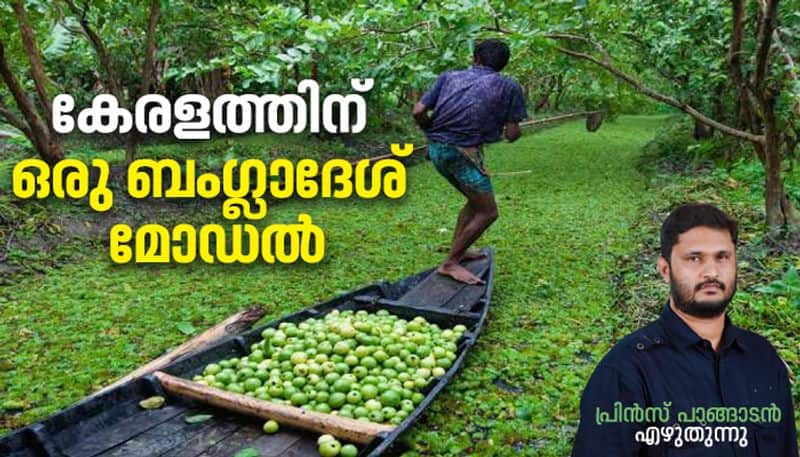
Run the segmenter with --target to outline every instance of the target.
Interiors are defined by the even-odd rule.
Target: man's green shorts
[[[462,192],[466,191],[474,193],[488,193],[493,191],[491,181],[488,175],[481,171],[478,165],[463,154],[456,146],[433,142],[428,143],[428,154],[437,171],[443,176],[455,187]]]

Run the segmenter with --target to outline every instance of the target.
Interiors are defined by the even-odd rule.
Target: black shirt
[[[718,352],[714,352],[710,343],[697,335],[675,314],[667,304],[659,319],[629,335],[613,347],[596,368],[588,383],[581,400],[581,419],[572,453],[574,457],[798,457],[797,437],[787,368],[769,342],[759,335],[734,326],[727,317]],[[724,407],[701,411],[697,408]]]

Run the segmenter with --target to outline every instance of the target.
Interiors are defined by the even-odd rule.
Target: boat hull
[[[119,456],[200,457],[231,456],[243,448],[256,448],[262,456],[300,456],[317,457],[317,435],[301,430],[284,427],[275,435],[266,435],[260,430],[263,421],[220,410],[164,392],[155,377],[150,375],[127,383],[102,394],[89,397],[43,421],[21,429],[0,439],[0,455],[14,457],[106,457]],[[309,318],[320,317],[335,309],[376,311],[384,309],[407,320],[419,316],[446,329],[460,323],[468,329],[458,342],[456,360],[444,375],[431,381],[423,391],[425,398],[403,422],[389,432],[382,434],[361,449],[359,456],[383,456],[396,442],[397,438],[417,420],[457,373],[484,326],[491,299],[494,269],[493,251],[486,251],[486,258],[466,264],[469,269],[483,278],[486,284],[470,286],[458,283],[429,270],[393,283],[380,282],[343,295],[218,342],[175,361],[162,370],[169,374],[190,379],[211,362],[247,355],[252,344],[260,340],[262,331],[268,327],[276,327],[282,322],[300,322]],[[155,395],[165,396],[167,402],[162,408],[147,411],[139,407],[139,401]],[[186,423],[185,417],[201,413],[213,414],[213,419],[197,424]]]

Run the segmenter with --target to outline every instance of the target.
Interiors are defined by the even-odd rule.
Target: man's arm
[[[517,140],[517,139],[521,137],[521,130],[517,122],[509,122],[505,124],[505,137],[509,142],[513,142]]]
[[[414,104],[412,111],[412,114],[416,122],[424,131],[431,127],[432,121],[428,114],[428,110],[426,105],[420,101],[419,101]]]
[[[523,94],[521,87],[515,82],[511,88],[505,125],[505,138],[510,142],[516,141],[521,135],[521,131],[519,125],[520,121],[528,117]]]
[[[426,91],[418,102],[416,102],[412,109],[412,114],[417,124],[424,130],[429,129],[432,125],[432,120],[428,114],[428,110],[435,108],[439,95],[439,94],[447,76],[447,71],[439,76],[431,88]]]

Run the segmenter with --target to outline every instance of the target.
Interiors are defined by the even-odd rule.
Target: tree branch
[[[591,46],[595,48],[603,57],[603,62],[610,63],[612,59],[600,43],[583,36],[576,35],[572,34],[562,33],[552,33],[545,35],[547,38],[556,39],[561,39],[565,40],[582,42]]]
[[[742,52],[744,38],[744,34],[747,21],[743,0],[732,0],[732,28],[731,39],[727,58],[728,66],[728,71],[735,88],[739,91],[739,102],[742,110],[741,113],[748,118],[744,120],[751,124],[751,128],[756,128],[758,122],[756,118],[761,108],[761,103],[754,94],[754,88],[748,82],[743,75],[742,68]],[[739,117],[739,113],[737,113],[737,122]]]
[[[778,30],[775,30],[773,39],[780,52],[783,57],[786,64],[786,73],[790,80],[797,86],[798,81],[798,76],[795,70],[795,63],[793,58],[786,48],[782,41]],[[794,107],[796,114],[800,115],[800,94],[795,91],[794,96],[796,99]]]
[[[18,20],[20,32],[25,50],[30,64],[31,74],[39,101],[45,112],[43,117],[49,128],[52,125],[50,121],[50,114],[52,111],[52,106],[50,98],[47,91],[46,84],[47,79],[40,51],[35,38],[32,28],[21,0],[13,0],[11,5]]]
[[[155,57],[157,27],[160,13],[160,0],[151,0],[150,12],[146,37],[145,57],[140,92],[140,96],[149,93],[154,65]]]
[[[120,84],[114,64],[108,53],[102,40],[89,25],[86,15],[88,11],[88,2],[85,6],[83,10],[79,9],[73,0],[63,0],[70,10],[74,15],[80,17],[80,23],[84,32],[98,56],[101,64],[107,75],[109,91],[118,99],[120,105],[124,105],[124,101]]]
[[[746,19],[744,11],[743,0],[732,0],[732,32],[729,50],[727,58],[729,68],[729,72],[736,86],[742,89],[743,85],[742,82],[741,57]]]
[[[11,93],[19,109],[27,122],[29,136],[28,137],[41,157],[52,164],[64,157],[62,151],[56,150],[51,152],[49,131],[43,122],[31,100],[29,100],[25,93],[14,72],[10,67],[6,58],[4,43],[0,39],[0,75]]]
[[[753,85],[758,93],[763,93],[765,84],[769,60],[769,56],[772,45],[772,39],[777,26],[777,20],[778,0],[766,0],[762,2],[762,18],[757,41],[757,49],[755,57],[755,71],[753,77]]]
[[[639,47],[650,63],[652,68],[665,79],[676,84],[686,84],[686,78],[680,78],[674,75],[674,65],[670,63],[661,64],[651,57],[654,55],[652,48],[635,34],[630,32],[621,32],[623,37],[627,38]]]
[[[363,31],[376,33],[389,34],[404,34],[410,31],[426,25],[430,22],[428,21],[423,21],[418,23],[414,24],[403,29],[395,30],[380,29],[367,27],[364,28]]]
[[[424,47],[410,50],[403,53],[402,53],[396,57],[396,59],[400,59],[408,55],[436,48],[436,46],[426,46],[428,47]]]
[[[148,24],[146,32],[146,40],[145,51],[141,82],[138,92],[139,97],[149,94],[150,90],[154,66],[157,28],[160,12],[160,0],[151,0],[150,4]],[[140,132],[134,129],[130,134],[128,138],[128,144],[126,150],[126,162],[129,163],[134,160],[136,152],[141,136]],[[131,93],[131,97],[136,96]]]
[[[484,26],[480,29],[483,31],[491,31],[498,32],[503,34],[512,35],[514,32],[507,30],[503,29],[498,25],[496,24],[494,27]]]
[[[598,66],[602,67],[618,79],[625,82],[633,87],[639,92],[652,98],[681,110],[699,121],[724,133],[756,143],[764,144],[765,139],[763,135],[757,135],[725,125],[701,113],[693,107],[670,96],[660,93],[645,85],[632,76],[624,72],[612,64],[609,56],[601,45],[585,37],[568,34],[555,33],[544,35],[549,38],[560,40],[580,41],[591,45],[603,54],[602,60],[588,54],[557,46],[556,50],[566,55],[591,62]]]
[[[223,30],[223,28],[218,25],[214,24],[203,24],[181,23],[175,23],[170,25],[175,28],[195,29],[214,30],[220,32],[228,30]]]
[[[498,32],[504,34],[513,34],[513,32],[506,30],[501,27],[500,20],[501,15],[497,13],[495,9],[487,1],[487,6],[490,8],[493,19],[494,26],[483,26],[480,30],[487,31],[493,31]]]
[[[0,100],[0,114],[5,118],[6,122],[24,133],[26,137],[30,137],[30,130],[26,122],[17,116]]]

